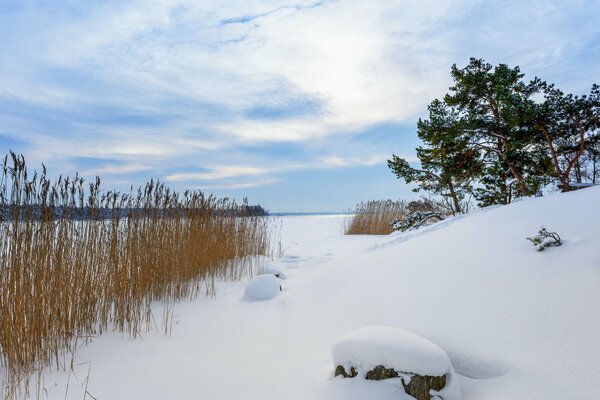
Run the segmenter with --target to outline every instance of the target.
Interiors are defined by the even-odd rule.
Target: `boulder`
[[[336,342],[333,348],[333,355],[335,367],[335,376],[342,376],[346,378],[360,377],[370,380],[380,380],[394,378],[400,378],[406,393],[418,400],[430,400],[440,398],[447,400],[460,400],[460,393],[456,377],[449,359],[443,350],[431,342],[415,334],[398,329],[385,327],[365,327],[349,333]]]
[[[365,373],[366,380],[380,380],[394,378],[400,378],[404,389],[406,393],[418,400],[432,400],[431,391],[439,392],[446,387],[446,375],[438,376],[426,376],[399,371],[380,365]],[[335,376],[354,377],[358,375],[356,368],[351,367],[348,373],[343,366],[338,365],[335,370]]]

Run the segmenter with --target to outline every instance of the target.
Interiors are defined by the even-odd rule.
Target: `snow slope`
[[[271,267],[284,271],[289,279],[281,281],[283,291],[274,299],[252,303],[241,300],[246,282],[219,284],[217,298],[179,304],[176,308],[171,338],[152,331],[133,341],[116,334],[99,336],[79,352],[79,362],[92,362],[75,367],[76,376],[61,372],[46,376],[44,399],[83,399],[82,386],[90,366],[88,391],[97,399],[303,399],[354,400],[370,398],[382,400],[413,399],[403,394],[401,384],[395,379],[378,382],[333,377],[332,345],[346,333],[365,326],[388,326],[414,332],[441,347],[448,354],[459,379],[463,400],[597,399],[600,395],[600,316],[600,187],[566,194],[558,194],[476,212],[465,217],[448,220],[421,231],[377,237],[341,235],[341,217],[283,217],[283,257],[273,260]],[[524,238],[535,234],[541,225],[560,234],[565,245],[539,252]],[[67,377],[71,382],[65,397]]]

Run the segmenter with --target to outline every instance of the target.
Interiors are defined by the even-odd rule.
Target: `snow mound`
[[[284,280],[288,279],[287,275],[282,271],[278,269],[274,268],[268,268],[265,272],[264,274],[274,275],[276,277],[280,279]]]
[[[264,275],[260,275],[249,281],[244,292],[243,299],[248,301],[261,300],[268,300],[276,297],[280,294],[281,290],[280,280],[274,275],[266,274]]]
[[[376,326],[362,328],[351,332],[342,337],[334,344],[332,352],[335,366],[340,365],[345,367],[353,366],[364,373],[371,370],[380,365],[393,369],[398,372],[416,373],[420,375],[441,376],[447,374],[452,368],[449,358],[441,348],[429,341],[415,334],[402,330],[393,328]]]

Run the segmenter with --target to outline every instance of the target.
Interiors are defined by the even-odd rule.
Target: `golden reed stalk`
[[[362,202],[358,204],[352,216],[345,222],[344,231],[345,235],[369,234],[370,235],[386,235],[392,233],[391,221],[395,219],[403,219],[407,214],[407,203],[404,201],[380,200],[372,200],[374,201]]]
[[[174,302],[183,298],[193,299],[202,294],[214,294],[214,279],[238,279],[244,274],[252,274],[257,255],[267,255],[270,244],[268,219],[249,214],[246,200],[240,205],[226,198],[219,198],[196,191],[187,191],[181,195],[158,182],[151,181],[136,192],[122,194],[114,191],[102,192],[99,177],[86,188],[83,179],[63,177],[52,183],[47,177],[45,166],[42,173],[29,175],[24,158],[11,152],[1,165],[0,190],[0,367],[4,372],[4,398],[27,396],[30,376],[52,365],[66,370],[77,346],[90,336],[114,329],[133,336],[155,325],[151,310],[152,301],[164,302],[163,325],[168,332]]]

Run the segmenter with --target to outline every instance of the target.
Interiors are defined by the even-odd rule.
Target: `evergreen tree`
[[[494,67],[480,59],[471,58],[469,65],[461,70],[454,64],[451,73],[454,83],[445,99],[446,103],[463,111],[466,121],[465,129],[469,132],[470,146],[482,152],[486,166],[481,181],[482,187],[477,192],[481,205],[510,203],[513,197],[533,194],[541,183],[535,178],[540,168],[539,161],[532,152],[535,147],[535,136],[524,122],[525,114],[525,105],[538,88],[522,81],[523,75],[518,67],[510,68],[504,64]],[[512,190],[515,185],[519,191]]]
[[[600,134],[600,89],[599,85],[593,85],[589,96],[577,96],[570,94],[566,94],[552,85],[544,82],[540,84],[544,94],[544,101],[540,103],[530,103],[529,116],[536,131],[539,141],[546,143],[552,162],[551,175],[560,181],[561,187],[564,191],[572,190],[569,184],[574,179],[577,183],[582,181],[582,157],[587,150],[594,156],[594,146],[598,142]]]
[[[388,162],[388,166],[398,178],[402,178],[408,183],[415,183],[419,184],[415,191],[422,189],[441,196],[452,213],[460,213],[464,211],[461,203],[467,194],[471,192],[471,181],[481,173],[481,164],[479,160],[479,152],[468,145],[468,138],[464,136],[463,121],[458,111],[439,100],[434,100],[428,108],[429,120],[418,120],[418,135],[424,145],[417,148],[417,156],[421,164],[420,168],[411,167],[406,160],[395,155]]]
[[[590,138],[587,142],[586,152],[583,158],[584,158],[583,165],[584,163],[583,174],[584,178],[588,181],[595,184],[600,182],[600,135],[596,134]]]
[[[429,119],[418,121],[418,136],[424,144],[416,149],[421,168],[412,167],[405,159],[394,155],[387,165],[397,177],[418,185],[415,191],[424,190],[442,197],[453,214],[463,212],[462,202],[467,194],[473,193],[481,206],[510,203],[514,198],[533,194],[552,179],[557,179],[564,190],[570,190],[569,181],[581,182],[585,179],[595,182],[600,173],[598,166],[600,159],[600,86],[594,84],[589,95],[581,96],[566,94],[537,78],[526,85],[519,67],[511,68],[503,64],[494,67],[480,59],[472,58],[465,68],[452,67],[451,72],[454,84],[443,100],[434,100],[429,107]]]

